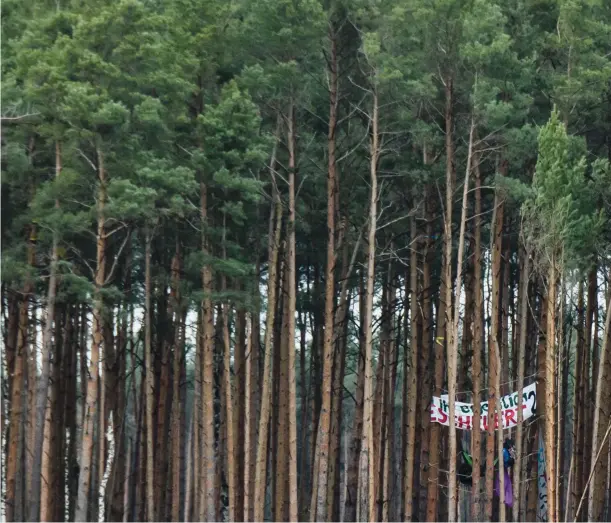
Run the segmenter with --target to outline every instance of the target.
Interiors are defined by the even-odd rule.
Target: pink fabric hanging
[[[513,504],[513,491],[511,477],[507,469],[504,469],[504,492],[505,504],[511,508]],[[500,497],[499,484],[499,479],[497,473],[494,480],[494,494],[498,497]]]

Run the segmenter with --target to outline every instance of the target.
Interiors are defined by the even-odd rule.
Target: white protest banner
[[[500,398],[502,428],[506,429],[517,425],[518,417],[518,391]],[[449,399],[446,394],[439,397],[433,397],[430,409],[430,421],[449,426]],[[457,429],[473,430],[473,422],[474,408],[472,403],[455,402],[455,425]],[[522,408],[524,421],[534,414],[536,407],[536,382],[524,388]],[[488,430],[488,401],[480,403],[480,428],[483,432]],[[499,428],[498,405],[494,417],[495,430]]]

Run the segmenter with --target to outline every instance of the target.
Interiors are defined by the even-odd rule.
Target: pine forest
[[[611,1],[602,0],[2,0],[1,174],[2,521],[520,521],[611,521]]]

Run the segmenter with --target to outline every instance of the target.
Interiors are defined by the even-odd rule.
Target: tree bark
[[[152,342],[151,330],[152,316],[153,313],[151,299],[152,288],[151,277],[151,253],[152,231],[147,230],[145,233],[145,312],[144,324],[145,330],[145,341],[144,345],[145,353],[145,384],[146,442],[146,518],[150,521],[156,520],[155,508],[155,484],[154,465],[155,461],[154,456],[155,449],[154,445],[153,422],[154,384],[154,373],[151,346]]]
[[[179,250],[180,246],[177,241],[176,252],[172,264],[172,275],[174,320],[173,361],[172,384],[172,416],[171,429],[172,433],[171,442],[172,467],[171,496],[171,521],[180,521],[180,477],[181,455],[181,431],[182,403],[180,399],[181,383],[181,369],[184,358],[184,340],[182,336],[182,326],[186,319],[186,311],[183,312],[182,298],[180,292],[181,259]]]
[[[310,517],[311,521],[319,521],[327,519],[327,493],[331,406],[333,358],[334,304],[335,292],[334,273],[336,260],[335,245],[335,212],[336,192],[338,184],[336,178],[336,137],[338,100],[338,64],[336,44],[336,37],[330,24],[331,55],[329,62],[329,98],[330,102],[328,134],[327,209],[327,257],[325,277],[325,312],[323,358],[322,391],[322,402],[316,442],[317,449],[317,464],[315,472],[318,478],[315,484],[316,488],[312,492],[312,496]]]
[[[359,460],[363,434],[364,385],[365,381],[365,318],[364,314],[365,310],[365,292],[363,284],[363,278],[359,277],[359,310],[360,318],[359,341],[359,352],[357,360],[356,399],[354,420],[352,431],[352,437],[346,467],[346,491],[344,515],[343,521],[352,522],[356,520],[357,506],[357,492],[359,484]]]
[[[226,479],[228,483],[228,513],[229,521],[235,521],[235,504],[236,498],[235,493],[236,487],[235,482],[236,478],[235,467],[235,453],[234,436],[232,387],[231,380],[231,354],[228,321],[228,305],[224,303],[223,310],[223,335],[224,353],[223,376],[225,393],[226,421],[226,434],[227,472]]]
[[[431,270],[433,254],[432,241],[432,223],[429,211],[429,200],[430,190],[426,189],[425,198],[425,216],[426,220],[422,272],[422,308],[423,340],[419,364],[420,368],[419,373],[421,380],[419,386],[420,393],[419,397],[420,437],[421,446],[420,453],[419,491],[418,514],[419,520],[423,521],[426,517],[430,458],[430,443],[429,438],[431,429],[429,408],[432,389],[430,357],[431,353],[433,328],[432,323],[432,293]],[[425,159],[428,156],[425,149]]]
[[[594,459],[605,445],[609,446],[609,443],[601,444],[602,436],[611,414],[611,409],[608,402],[611,389],[609,385],[611,381],[611,369],[609,352],[611,333],[611,292],[607,305],[605,325],[597,378],[593,420],[592,447],[592,460],[590,466],[591,483],[588,494],[588,521],[602,521],[604,505],[604,491],[606,476],[605,465],[604,461]]]
[[[408,359],[407,347],[406,343],[405,362],[409,361],[409,369],[406,362],[404,365],[407,393],[406,420],[405,424],[407,432],[405,445],[404,482],[403,488],[404,494],[404,510],[403,521],[409,522],[413,520],[414,476],[415,441],[417,420],[416,411],[418,396],[417,384],[418,362],[418,346],[417,317],[419,312],[418,293],[418,251],[419,245],[416,219],[413,215],[410,219],[411,243],[409,277],[410,307],[410,354]]]
[[[448,473],[449,494],[448,507],[449,522],[456,521],[457,496],[456,481],[456,469],[457,453],[455,416],[456,410],[456,374],[458,363],[458,328],[460,309],[460,301],[462,282],[462,272],[465,242],[465,229],[467,221],[467,210],[469,191],[469,177],[471,173],[471,164],[473,156],[473,136],[475,129],[475,121],[472,114],[471,119],[471,128],[469,134],[469,146],[467,156],[467,168],[465,174],[465,181],[463,185],[463,192],[460,225],[460,232],[458,238],[458,258],[456,272],[456,299],[454,305],[454,315],[451,317],[452,286],[448,284],[446,288],[447,312],[446,325],[450,326],[448,330],[448,391],[450,407],[449,413],[450,421],[450,469]],[[451,237],[452,201],[453,173],[449,172],[447,176],[448,190],[446,197],[446,255],[448,260],[452,260],[452,241]],[[446,278],[451,279],[452,275],[451,262],[446,267]],[[446,127],[446,133],[450,132],[451,139],[451,127]]]
[[[274,234],[271,243],[269,258],[268,295],[268,304],[265,331],[263,377],[261,397],[261,412],[259,420],[259,432],[257,446],[255,480],[254,509],[254,521],[264,521],[267,466],[267,459],[269,436],[269,428],[271,393],[272,348],[273,342],[274,319],[276,306],[276,288],[278,253],[279,248],[282,216],[282,205],[276,189],[274,189],[274,205],[275,215],[271,216]],[[272,182],[275,187],[275,178],[272,173]]]
[[[214,392],[214,354],[215,350],[214,335],[214,312],[211,297],[213,286],[212,270],[209,264],[205,263],[202,269],[202,282],[204,297],[202,304],[203,337],[202,342],[202,368],[200,400],[202,429],[201,434],[201,455],[204,465],[201,469],[201,474],[199,482],[199,521],[217,521],[216,498],[218,493],[215,488],[216,464],[215,439]],[[207,188],[205,183],[200,184],[201,203],[200,207],[202,228],[202,250],[205,255],[210,255],[206,230],[208,226]]]
[[[375,271],[375,245],[377,221],[377,171],[379,152],[378,109],[378,98],[377,91],[373,91],[372,131],[370,155],[370,171],[371,181],[369,213],[368,251],[367,258],[367,276],[364,321],[365,338],[364,343],[365,349],[363,429],[359,465],[359,484],[357,498],[358,511],[356,519],[375,521],[376,512],[375,495],[375,472],[373,450],[373,426],[372,419],[373,411],[372,338],[373,319],[372,315]]]
[[[327,498],[329,518],[335,521],[340,521],[340,467],[341,457],[340,453],[343,404],[343,387],[345,367],[347,336],[347,328],[350,296],[348,290],[348,283],[351,276],[358,252],[360,243],[360,235],[354,247],[351,259],[348,261],[348,243],[344,243],[341,277],[341,287],[339,304],[335,311],[334,347],[333,393],[332,400],[332,416],[329,479]]]
[[[481,517],[480,463],[481,459],[481,412],[479,407],[481,399],[482,380],[481,363],[481,357],[483,352],[484,338],[483,313],[484,312],[483,293],[481,232],[482,228],[482,209],[481,186],[480,159],[479,153],[476,151],[474,159],[475,191],[474,258],[474,304],[473,327],[473,367],[472,371],[473,391],[472,399],[475,406],[473,420],[474,429],[471,434],[472,476],[472,509],[471,516],[475,521],[479,521]]]
[[[49,272],[49,283],[47,297],[47,312],[45,326],[43,332],[43,340],[42,371],[38,383],[36,395],[36,421],[32,463],[29,508],[28,521],[38,521],[40,517],[41,499],[41,488],[43,452],[44,426],[45,415],[47,403],[49,380],[51,372],[51,360],[53,348],[53,341],[52,337],[57,291],[57,270],[56,266],[58,261],[58,237],[54,232]],[[62,151],[60,142],[56,142],[55,155],[56,180],[61,174],[62,170]],[[59,209],[59,203],[57,199],[54,206]]]
[[[295,235],[296,219],[295,201],[296,195],[296,158],[295,111],[294,105],[291,104],[288,121],[289,175],[289,198],[287,272],[288,286],[288,319],[287,326],[288,352],[289,420],[288,462],[289,474],[289,521],[298,522],[298,491],[297,462],[296,377],[295,338],[296,288],[296,239]]]
[[[97,231],[96,254],[95,293],[93,313],[91,357],[88,373],[84,411],[84,419],[81,437],[80,469],[77,506],[75,516],[76,521],[87,521],[88,502],[91,483],[93,450],[94,422],[97,416],[98,386],[98,371],[101,347],[103,342],[103,335],[102,331],[103,323],[103,305],[101,293],[106,277],[106,243],[105,220],[106,186],[106,175],[102,150],[98,146],[98,172],[99,182],[97,204]],[[81,347],[83,352],[86,347]]]
[[[547,309],[546,356],[545,360],[546,376],[546,383],[545,392],[546,400],[545,421],[545,450],[548,497],[548,521],[552,523],[558,521],[556,503],[556,444],[555,431],[556,425],[555,406],[556,394],[555,390],[556,382],[556,360],[555,356],[556,342],[556,288],[558,275],[556,257],[552,254],[548,277]]]
[[[528,292],[530,277],[530,258],[528,252],[523,252],[523,264],[521,268],[520,281],[520,327],[518,357],[517,386],[518,401],[517,410],[516,449],[516,457],[513,469],[513,489],[515,502],[513,505],[513,517],[514,521],[520,521],[520,509],[522,470],[523,464],[522,458],[523,440],[523,392],[524,382],[528,316]]]

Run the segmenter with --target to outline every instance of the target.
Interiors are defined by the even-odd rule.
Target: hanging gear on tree
[[[472,473],[473,463],[472,456],[463,449],[459,453],[458,459],[457,474],[458,480],[463,484],[468,485],[472,485]],[[480,474],[482,478],[485,474],[485,465],[480,465]],[[494,463],[494,467],[496,467],[499,458],[495,458]]]

